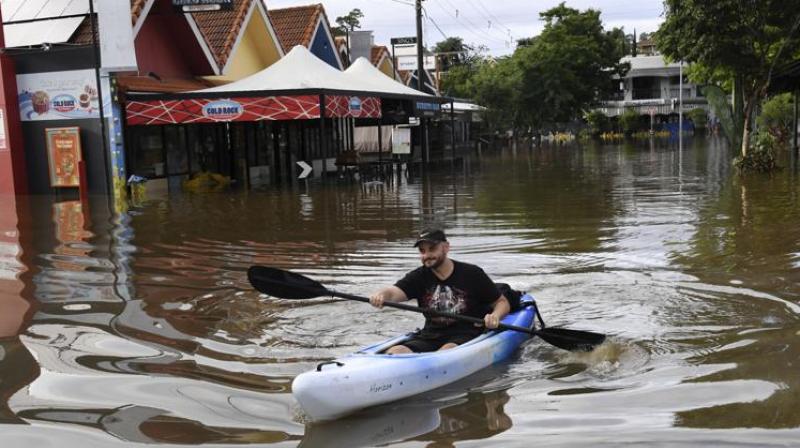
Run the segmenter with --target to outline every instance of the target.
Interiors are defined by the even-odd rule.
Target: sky
[[[448,37],[462,37],[467,44],[483,45],[488,47],[490,55],[498,56],[512,53],[516,39],[538,35],[544,27],[539,18],[539,13],[558,5],[563,0],[424,0],[423,39],[428,47]],[[331,23],[335,23],[336,17],[345,15],[354,8],[358,8],[365,14],[361,20],[362,30],[374,30],[375,43],[389,45],[389,38],[411,36],[416,34],[413,0],[265,0],[268,9],[322,3]],[[603,0],[567,0],[565,5],[580,10],[591,8],[601,10],[601,18],[606,28],[623,27],[626,33],[654,32],[662,21],[663,0],[639,0],[635,1]]]

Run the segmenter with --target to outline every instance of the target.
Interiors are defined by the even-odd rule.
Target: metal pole
[[[397,68],[397,64],[396,51],[394,43],[391,44],[392,50],[392,60],[393,74],[393,78],[396,82],[397,80],[397,75],[398,71]]]
[[[683,98],[682,94],[683,88],[683,69],[682,71],[683,66],[682,61],[680,61],[679,68],[679,125],[678,132],[679,146],[679,150],[683,149],[682,148],[683,114],[682,110],[683,102],[682,103]]]
[[[450,105],[450,116],[451,132],[451,136],[452,154],[451,167],[454,167],[455,163],[456,155],[456,149],[455,130],[454,107],[454,102],[455,101],[451,100]]]
[[[382,149],[383,143],[382,128],[381,119],[378,119],[378,165],[380,176],[380,180],[383,180],[383,164]]]
[[[422,41],[423,37],[422,30],[422,0],[416,0],[416,4],[415,8],[416,14],[416,27],[417,49],[417,90],[424,92],[423,69],[424,71],[423,58],[423,46]]]
[[[105,166],[106,184],[107,193],[111,196],[114,196],[113,186],[110,175],[111,167],[109,161],[109,154],[107,138],[107,133],[104,109],[104,100],[101,83],[100,68],[101,63],[100,58],[100,51],[99,44],[97,40],[97,32],[96,19],[94,5],[94,0],[90,0],[89,4],[90,8],[90,14],[89,18],[91,27],[92,41],[95,59],[94,67],[97,86],[102,142],[103,158]],[[109,199],[109,205],[113,204],[113,200]]]

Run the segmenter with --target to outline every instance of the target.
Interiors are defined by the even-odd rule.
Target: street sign
[[[416,55],[405,55],[403,56],[397,56],[397,69],[399,70],[412,71],[417,69],[417,63],[418,63]],[[433,70],[436,68],[435,57],[433,56],[427,55],[423,57],[423,65],[425,69],[429,70]]]
[[[233,0],[171,0],[174,7],[179,8],[184,12],[193,12],[212,11],[229,10],[233,10]]]
[[[411,45],[416,44],[417,40],[416,37],[412,36],[410,37],[405,37],[391,38],[390,41],[391,45]]]
[[[298,179],[303,179],[307,177],[311,172],[313,168],[307,163],[304,161],[300,161],[296,162],[302,169],[303,170],[298,177]]]

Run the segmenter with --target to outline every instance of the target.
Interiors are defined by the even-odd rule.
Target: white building
[[[626,56],[620,61],[630,63],[631,67],[626,76],[618,81],[620,90],[616,95],[601,104],[600,110],[608,116],[618,116],[626,109],[630,108],[641,114],[655,114],[666,115],[678,113],[680,98],[680,63],[666,63],[662,55],[633,56]],[[708,103],[702,94],[701,87],[687,81],[686,76],[687,65],[683,66],[682,102],[684,112],[699,107],[708,110]]]

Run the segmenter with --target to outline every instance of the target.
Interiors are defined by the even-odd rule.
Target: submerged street
[[[800,438],[800,376],[800,225],[800,181],[787,156],[783,170],[771,175],[736,176],[724,139],[698,137],[683,144],[665,140],[608,145],[501,148],[474,153],[450,167],[396,176],[384,183],[337,180],[302,182],[291,188],[151,197],[132,204],[125,214],[109,216],[103,198],[93,197],[89,207],[44,196],[17,197],[16,219],[7,197],[0,224],[0,323],[0,443],[5,446],[107,447],[134,443],[338,447],[375,446],[608,446],[654,444],[674,446],[787,446]],[[446,228],[454,259],[480,265],[492,278],[535,295],[546,324],[607,334],[609,341],[589,354],[568,353],[533,338],[513,359],[434,392],[368,410],[340,421],[310,424],[289,393],[293,377],[322,363],[422,325],[422,315],[336,299],[276,300],[255,292],[245,278],[250,265],[264,265],[294,270],[339,291],[364,295],[392,282],[420,263],[413,244],[416,231],[431,224]]]

